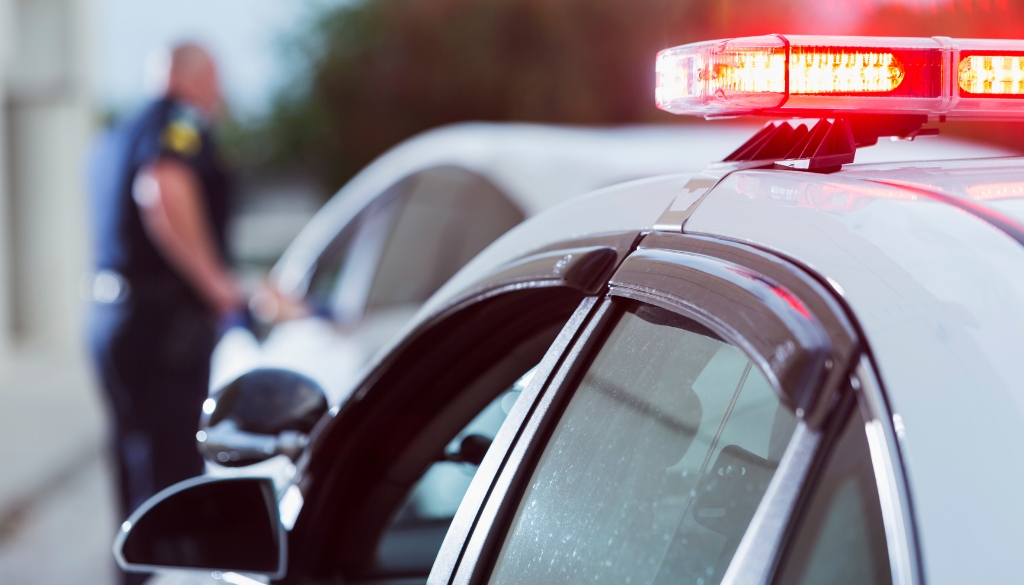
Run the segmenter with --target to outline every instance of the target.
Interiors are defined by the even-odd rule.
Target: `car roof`
[[[503,191],[528,217],[557,204],[602,187],[644,177],[701,170],[712,161],[721,160],[757,130],[751,123],[651,125],[608,127],[561,126],[519,123],[461,123],[430,130],[396,145],[369,164],[336,193],[299,233],[273,270],[280,289],[287,292],[300,285],[317,256],[360,211],[398,181],[418,171],[441,166],[454,166],[479,174]],[[887,141],[858,153],[859,160],[871,162],[891,160],[896,156],[914,160],[1007,155],[1006,150],[944,138],[896,144]]]
[[[995,158],[984,160],[965,160],[947,161],[940,164],[929,162],[903,163],[886,163],[858,166],[843,172],[843,176],[855,177],[868,180],[884,175],[884,182],[914,187],[944,194],[966,201],[979,204],[991,210],[1005,215],[1020,223],[1024,222],[1024,158]]]
[[[893,412],[912,491],[927,573],[932,582],[1005,581],[1015,577],[1024,513],[1019,491],[1024,481],[1024,361],[1020,357],[1024,327],[1024,246],[1004,231],[957,206],[921,194],[922,187],[899,185],[904,180],[969,198],[972,186],[1006,182],[1024,165],[1024,158],[944,162],[853,165],[838,173],[818,174],[787,170],[735,171],[713,189],[686,223],[685,232],[743,241],[799,262],[827,280],[850,307],[867,340]],[[409,328],[437,313],[461,293],[525,252],[568,240],[618,231],[650,231],[692,175],[683,174],[646,179],[604,189],[549,210],[523,223],[482,252],[430,299]],[[1019,218],[1024,192],[985,202]],[[984,534],[985,538],[965,539],[963,534]]]
[[[750,125],[734,125],[723,131],[712,131],[707,126],[691,125],[662,126],[646,125],[609,128],[561,126],[519,123],[460,123],[432,129],[399,143],[374,160],[342,187],[305,226],[282,256],[274,271],[280,290],[287,291],[297,287],[319,254],[358,213],[397,182],[419,171],[444,166],[454,166],[477,174],[496,186],[528,217],[559,203],[601,187],[647,176],[699,170],[709,162],[724,157],[752,131]]]

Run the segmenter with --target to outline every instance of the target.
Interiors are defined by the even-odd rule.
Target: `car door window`
[[[307,289],[307,300],[316,311],[328,314],[341,323],[357,321],[369,313],[387,313],[389,309],[404,314],[424,301],[458,270],[485,247],[525,218],[500,190],[474,173],[455,167],[436,167],[417,172],[394,184],[339,233],[318,259]]]
[[[405,574],[425,574],[430,569],[448,529],[477,470],[480,461],[517,399],[535,372],[534,367],[486,406],[476,417],[452,438],[437,461],[433,463],[409,491],[380,541],[373,573],[386,575]]]
[[[399,194],[404,191],[400,182],[383,194],[340,231],[319,256],[313,269],[306,293],[306,301],[317,310],[338,318],[343,318],[339,311],[353,311],[345,305],[356,303],[356,310],[361,311],[366,288],[375,270],[383,237],[389,228]],[[369,262],[369,271],[367,277],[367,262]]]
[[[669,583],[716,584],[720,581],[795,429],[796,419],[779,401],[764,375],[741,351],[696,322],[659,308],[633,303],[626,308],[582,378],[557,425],[524,491],[491,574],[490,583],[507,584],[554,582],[581,583],[608,582],[640,584]]]
[[[397,212],[381,256],[367,301],[367,313],[394,306],[422,303],[459,269],[485,247],[524,219],[524,215],[494,186],[476,174],[456,167],[438,167],[419,172],[406,180],[407,190]]]
[[[787,555],[781,566],[775,582],[779,585],[796,585],[824,583],[836,585],[889,585],[892,581],[881,509],[865,429],[865,422],[859,411],[855,411],[849,418],[837,440],[798,527]]]

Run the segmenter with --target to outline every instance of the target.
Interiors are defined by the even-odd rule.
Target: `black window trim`
[[[552,369],[559,366],[598,304],[598,297],[615,268],[636,246],[640,237],[639,232],[614,232],[584,239],[553,244],[501,266],[475,286],[455,296],[422,321],[377,363],[373,364],[343,408],[362,400],[389,368],[389,364],[420,336],[461,313],[490,299],[531,289],[550,288],[579,292],[581,300],[540,361],[549,362]],[[329,474],[333,466],[327,453],[333,449],[321,443],[337,443],[330,435],[338,429],[334,422],[341,410],[336,405],[317,424],[310,437],[310,445],[296,464],[299,484],[306,501],[288,540],[299,544],[289,549],[294,552],[303,551],[301,557],[288,558],[294,576],[324,570],[325,560],[321,554],[300,544],[310,538],[309,514],[319,515],[319,503],[331,497],[321,484],[316,487],[317,495],[309,493],[312,487],[304,478],[311,469]],[[473,481],[469,491],[484,502],[510,446],[517,443],[516,436],[503,437],[501,432],[510,433],[519,430],[512,423],[503,426],[480,467],[480,480]],[[530,409],[535,401],[530,398],[542,395],[548,376],[543,375],[541,366],[531,383],[536,391],[525,390],[508,417],[514,421],[518,409]],[[464,540],[460,542],[455,532],[446,536],[438,557],[458,561]],[[469,522],[464,532],[467,538],[471,534],[480,506],[461,505],[454,521]],[[493,472],[487,470],[488,457],[500,464]],[[529,420],[531,411],[519,411],[523,422]],[[430,575],[444,567],[436,561]],[[457,546],[455,558],[445,552]],[[324,484],[321,477],[316,483]]]
[[[524,472],[532,469],[534,461],[546,444],[546,436],[560,415],[567,389],[572,388],[581,369],[589,362],[595,348],[609,331],[608,325],[617,315],[613,302],[606,297],[600,300],[585,327],[563,355],[558,368],[536,400],[531,412],[519,430],[517,440],[510,448],[503,468],[493,481],[489,496],[478,508],[476,526],[465,541],[458,563],[447,573],[431,574],[427,585],[466,584],[479,581],[483,572],[477,570],[482,560],[486,564],[483,568],[490,570],[491,552],[496,534],[492,529],[496,525],[503,525],[511,500],[508,496],[519,491]]]
[[[757,269],[764,270],[766,260],[788,274],[770,274],[790,283],[795,272],[811,284],[798,292],[821,294],[816,306],[828,308],[824,328],[831,339],[839,338],[839,355],[833,354],[835,362],[819,385],[831,387],[827,405],[819,409],[812,426],[802,419],[721,583],[770,584],[794,522],[815,483],[814,471],[827,455],[823,438],[835,429],[829,415],[835,411],[844,390],[855,391],[858,407],[870,413],[866,419],[877,423],[871,455],[882,506],[894,585],[916,585],[922,582],[909,495],[900,461],[898,439],[879,383],[853,323],[846,317],[846,307],[800,268],[776,256],[737,242],[721,241],[710,238],[655,233],[646,237],[628,259],[667,240],[710,253],[702,259],[730,264],[736,262],[737,252],[758,257]],[[471,585],[488,576],[495,557],[495,539],[504,536],[508,514],[512,503],[506,496],[520,488],[524,475],[530,472],[559,411],[558,404],[564,405],[577,373],[593,356],[595,346],[608,331],[608,323],[617,313],[611,298],[618,297],[641,301],[684,314],[720,331],[704,314],[668,294],[638,287],[629,288],[621,278],[623,264],[612,280],[608,292],[551,379],[546,382],[536,405],[512,446],[502,470],[493,480],[487,499],[471,506],[477,523],[459,549],[459,559],[448,559],[442,570],[432,571],[428,583],[435,585]],[[735,344],[736,331],[725,331],[724,337]]]
[[[766,585],[771,582],[781,554],[784,549],[785,541],[802,495],[806,492],[812,467],[819,455],[823,431],[810,429],[805,422],[800,420],[763,497],[721,581],[721,585]]]
[[[338,451],[358,451],[360,442],[351,440],[352,428],[360,424],[338,424],[338,421],[354,423],[351,412],[362,408],[360,404],[372,394],[390,401],[387,393],[380,395],[371,391],[390,370],[389,363],[401,358],[407,347],[419,342],[419,335],[409,335],[399,347],[389,353],[383,362],[372,369],[347,402],[333,408],[319,420],[310,437],[310,445],[296,463],[296,478],[305,501],[295,525],[289,535],[289,579],[298,579],[313,575],[321,576],[338,569],[333,535],[323,534],[324,530],[338,524],[323,523],[323,517],[337,514],[334,503],[340,501],[333,488],[337,482],[352,483],[353,474],[337,464]],[[447,327],[450,320],[463,319],[466,312],[497,300],[505,304],[511,299],[535,292],[521,289],[504,290],[509,294],[480,294],[476,303],[467,301],[443,311],[416,329],[420,335],[429,335],[438,327]],[[579,294],[565,322],[572,322],[583,306],[588,305],[587,296]],[[561,296],[580,292],[570,287],[548,287]],[[546,345],[541,356],[542,361],[555,341]],[[554,336],[556,340],[565,328],[564,324]],[[317,478],[314,483],[308,482],[311,477]],[[591,296],[590,306],[596,299]],[[474,325],[478,330],[483,331],[479,325]]]
[[[481,510],[495,492],[496,480],[504,468],[510,464],[510,454],[514,445],[521,444],[525,425],[540,406],[537,399],[550,384],[560,383],[561,366],[572,353],[567,353],[581,335],[586,336],[593,326],[593,315],[599,297],[585,297],[543,357],[533,377],[516,402],[490,446],[469,487],[446,535],[428,578],[428,582],[448,582],[448,578],[463,559],[469,538],[480,525]]]
[[[639,247],[647,246],[700,251],[727,260],[746,257],[741,263],[753,267],[748,261],[753,258],[761,270],[793,288],[800,288],[799,276],[813,278],[825,293],[811,301],[818,301],[818,315],[839,347],[840,354],[845,349],[852,365],[850,372],[834,371],[840,377],[827,383],[836,387],[847,387],[857,395],[857,403],[867,424],[866,428],[882,511],[894,585],[918,585],[927,582],[917,536],[916,517],[902,453],[905,449],[902,420],[889,405],[886,392],[871,350],[851,308],[832,282],[798,260],[775,251],[761,249],[746,242],[726,238],[687,234],[683,237],[655,232],[647,236]],[[827,457],[827,448],[817,458]],[[837,403],[839,397],[833,396],[830,402]],[[804,483],[813,487],[814,481]]]
[[[562,385],[569,373],[565,368],[579,363],[578,356],[601,321],[607,318],[608,304],[598,302],[614,269],[635,249],[642,235],[636,232],[614,232],[550,245],[507,263],[455,297],[438,311],[438,319],[494,296],[525,288],[559,286],[573,288],[587,295],[543,357],[533,378],[509,414],[479,468],[445,538],[428,578],[428,583],[449,583],[458,567],[474,564],[480,553],[471,539],[474,534],[487,534],[494,518],[488,515],[487,503],[504,501],[504,493],[497,493],[501,474],[510,465],[518,467],[523,457],[515,448],[535,444],[523,434],[535,432],[536,428],[527,425],[550,406],[550,387]]]
[[[744,244],[705,237],[654,232],[644,238],[633,255],[622,264],[610,283],[612,294],[649,296],[654,303],[668,304],[663,308],[679,310],[732,341],[760,366],[783,402],[813,429],[820,426],[836,403],[836,395],[844,385],[860,351],[860,338],[842,307],[828,290],[791,262]],[[785,343],[793,348],[790,363],[803,357],[803,376],[796,372],[772,372],[778,350]],[[758,314],[765,318],[761,322],[782,325],[782,331],[766,346],[763,333],[745,317]],[[659,266],[672,265],[673,278],[658,274]]]

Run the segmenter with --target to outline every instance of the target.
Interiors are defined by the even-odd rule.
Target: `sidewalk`
[[[109,551],[115,526],[111,482],[104,456],[104,411],[87,365],[80,356],[23,351],[11,356],[0,356],[0,574],[4,583],[35,583],[102,584],[112,582],[112,561]]]

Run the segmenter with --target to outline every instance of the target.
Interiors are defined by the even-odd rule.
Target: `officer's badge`
[[[202,142],[201,136],[197,127],[191,122],[184,120],[177,120],[168,124],[163,131],[160,138],[162,146],[170,151],[185,157],[191,157],[196,155],[200,151]]]

